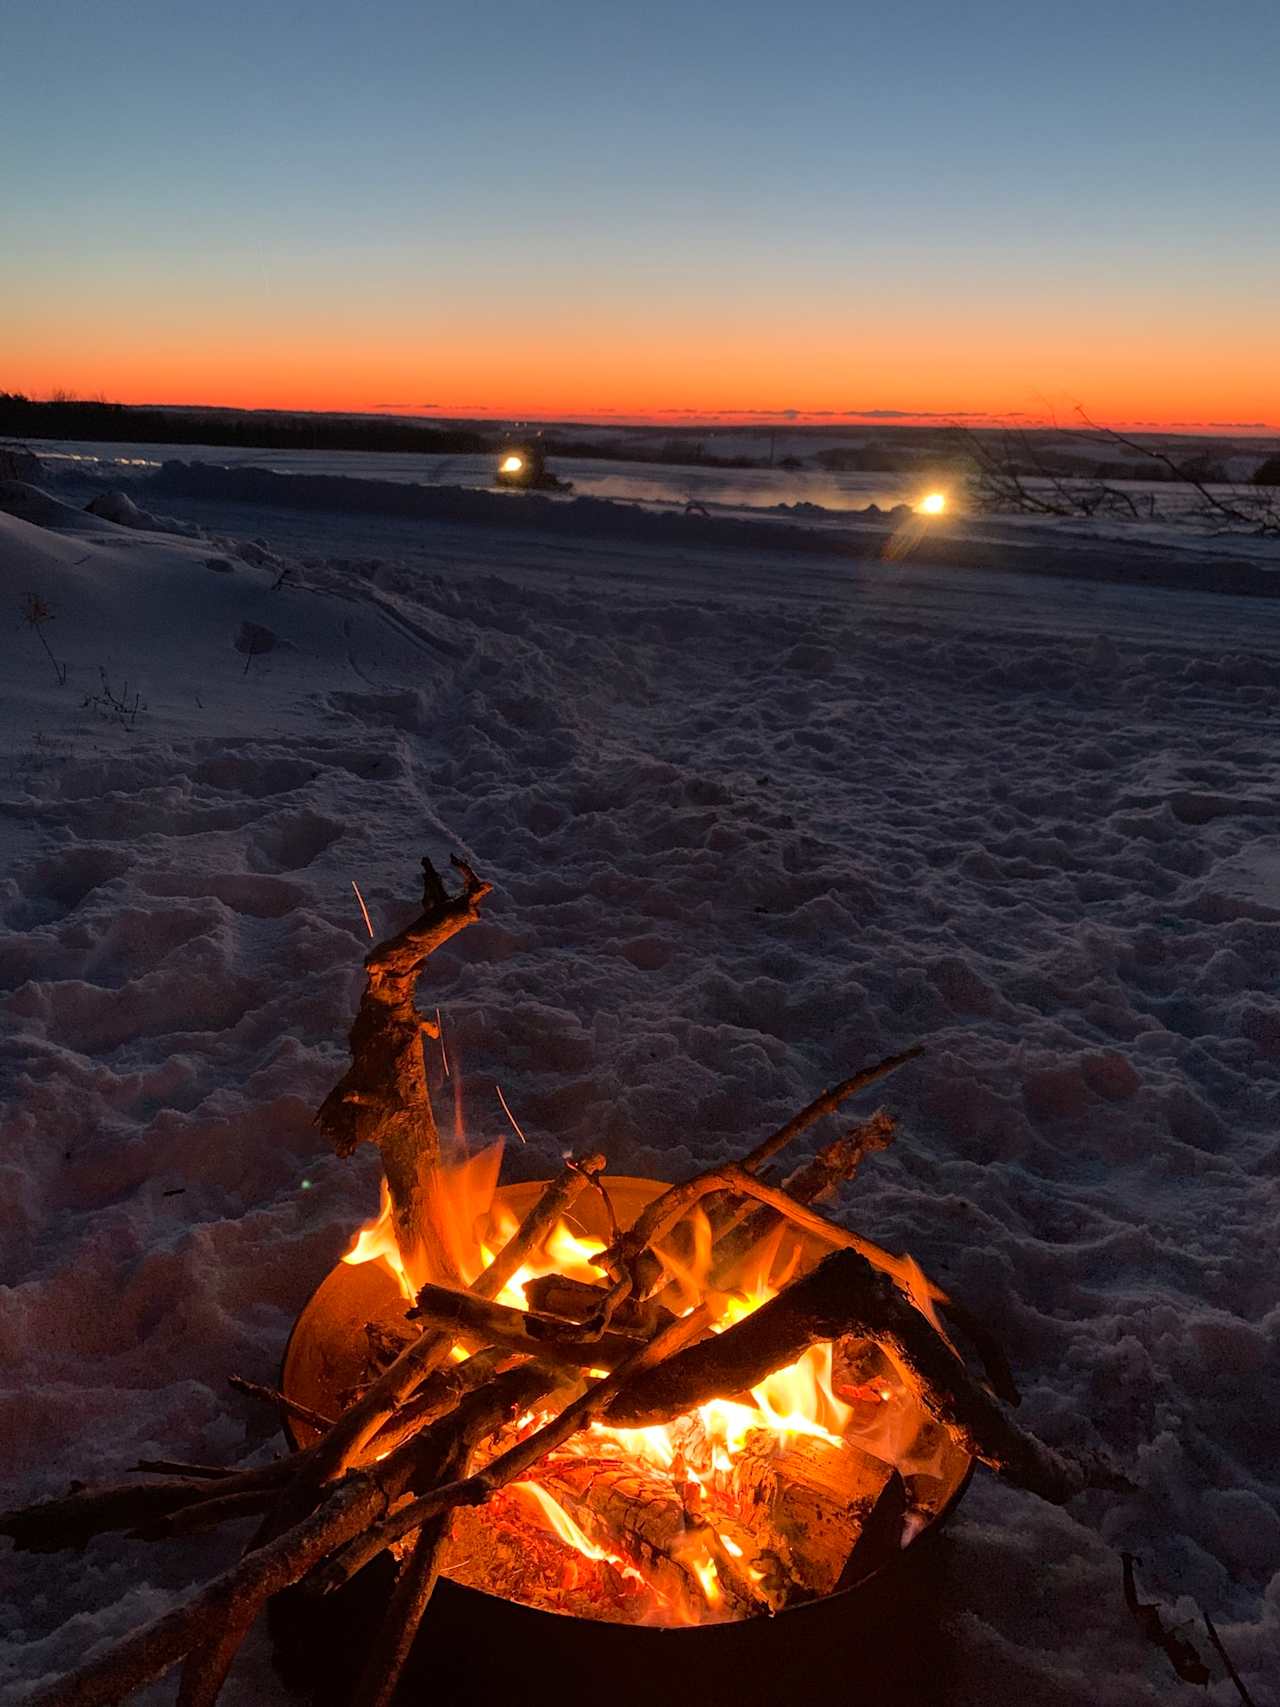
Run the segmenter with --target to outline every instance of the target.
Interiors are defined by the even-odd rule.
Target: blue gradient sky
[[[23,5],[1,0],[0,386],[248,404],[573,413],[812,411],[1067,412],[1075,400],[1116,420],[1280,421],[1280,101],[1280,5],[1234,0],[1221,7],[1131,0],[1049,9],[997,0],[875,8],[860,4],[515,5],[154,3]]]

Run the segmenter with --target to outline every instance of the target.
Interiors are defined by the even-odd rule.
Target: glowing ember
[[[556,1535],[569,1546],[589,1559],[610,1564],[624,1575],[647,1587],[646,1580],[640,1571],[615,1554],[599,1546],[591,1540],[563,1507],[545,1488],[531,1481],[518,1481],[511,1484],[512,1490],[531,1498],[543,1519]]]

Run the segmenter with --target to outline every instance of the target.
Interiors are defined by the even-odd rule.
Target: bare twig
[[[1123,1575],[1123,1589],[1125,1601],[1139,1629],[1149,1642],[1163,1650],[1177,1675],[1184,1681],[1203,1686],[1210,1682],[1210,1675],[1193,1646],[1175,1631],[1165,1627],[1157,1604],[1139,1602],[1133,1566],[1141,1561],[1126,1551],[1121,1555]]]
[[[1246,1707],[1256,1707],[1252,1697],[1240,1676],[1208,1612],[1201,1608],[1201,1615],[1211,1640],[1222,1661],[1228,1675]]]
[[[333,1420],[300,1403],[278,1390],[234,1374],[228,1377],[229,1384],[239,1392],[273,1407],[281,1414],[293,1417],[322,1432],[327,1432],[332,1426]]]

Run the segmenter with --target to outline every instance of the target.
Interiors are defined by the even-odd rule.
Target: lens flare
[[[938,515],[943,514],[947,506],[947,499],[945,494],[940,492],[933,492],[924,497],[917,506],[917,512],[926,515]]]

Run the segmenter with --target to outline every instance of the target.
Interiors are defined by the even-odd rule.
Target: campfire
[[[50,1550],[117,1528],[156,1540],[251,1517],[256,1528],[243,1558],[179,1608],[105,1650],[34,1698],[48,1707],[114,1702],[182,1660],[184,1707],[213,1702],[258,1612],[290,1585],[313,1606],[336,1605],[370,1567],[394,1570],[354,1697],[358,1707],[390,1703],[439,1577],[541,1610],[615,1624],[683,1627],[759,1619],[854,1586],[900,1554],[956,1500],[975,1458],[1040,1497],[1061,1502],[1085,1486],[1115,1484],[1106,1465],[1054,1451],[1018,1426],[1007,1407],[1018,1395],[992,1336],[912,1262],[826,1220],[816,1206],[894,1137],[884,1111],[858,1121],[789,1173],[773,1162],[801,1134],[922,1052],[917,1045],[846,1078],[740,1157],[676,1185],[608,1175],[601,1155],[573,1156],[553,1181],[498,1187],[500,1150],[451,1154],[435,1123],[422,1046],[439,1029],[416,1009],[416,985],[430,954],[476,918],[489,888],[461,861],[456,895],[425,860],[422,915],[366,957],[367,984],[351,1036],[352,1065],[319,1110],[318,1124],[343,1155],[370,1141],[383,1157],[382,1207],[303,1311],[287,1351],[281,1391],[237,1383],[281,1410],[296,1451],[250,1471],[172,1463],[139,1465],[155,1479],[80,1492],[0,1518],[17,1545]]]
[[[752,1384],[715,1393],[678,1415],[651,1422],[655,1401],[637,1400],[634,1427],[606,1413],[480,1506],[457,1512],[439,1556],[440,1573],[458,1582],[547,1610],[618,1622],[664,1625],[716,1622],[768,1613],[844,1586],[874,1562],[863,1531],[878,1502],[897,1519],[899,1545],[928,1524],[953,1497],[971,1462],[927,1412],[888,1357],[863,1336],[814,1343]],[[556,1182],[495,1189],[500,1153],[496,1147],[445,1171],[442,1193],[458,1272],[448,1282],[408,1275],[393,1236],[390,1198],[304,1312],[285,1358],[284,1393],[309,1411],[338,1412],[365,1392],[421,1325],[449,1337],[449,1361],[459,1374],[528,1358],[541,1362],[557,1380],[551,1392],[483,1446],[476,1467],[541,1429],[586,1380],[603,1378],[658,1329],[705,1310],[707,1340],[753,1315],[836,1246],[830,1236],[784,1222],[767,1205],[742,1213],[740,1198],[706,1210],[699,1201],[652,1244],[664,1281],[647,1301],[619,1304],[603,1328],[608,1293],[600,1264],[618,1235],[660,1204],[665,1189],[658,1182],[607,1176],[598,1157],[582,1156]],[[787,1183],[798,1204],[815,1202],[893,1136],[893,1122],[881,1113],[839,1138]],[[531,1217],[544,1221],[559,1208],[549,1231],[496,1291],[476,1284]],[[931,1293],[920,1271],[876,1251],[927,1304]],[[289,1426],[297,1446],[314,1444],[320,1431],[295,1418]],[[699,1385],[721,1384],[719,1372],[709,1367]]]

